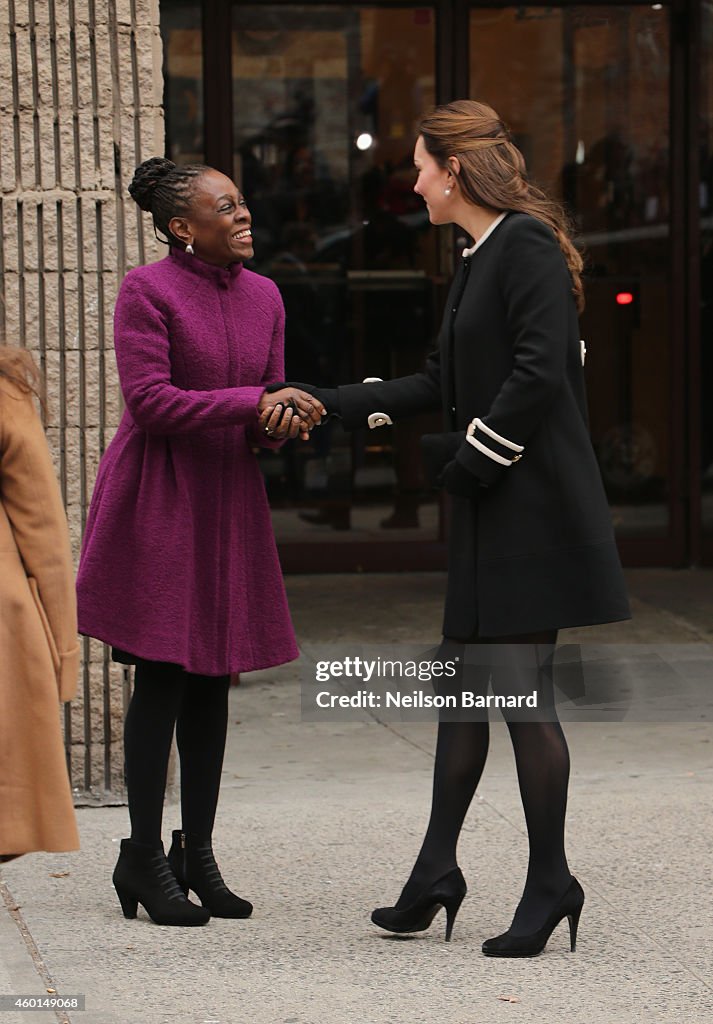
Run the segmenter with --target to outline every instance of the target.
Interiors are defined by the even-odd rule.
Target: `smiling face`
[[[211,169],[198,178],[191,200],[191,209],[187,216],[173,218],[169,224],[170,231],[185,244],[192,244],[195,255],[208,263],[223,266],[249,259],[253,256],[251,217],[244,198],[231,179],[219,172]]]
[[[446,195],[445,190],[454,186],[453,176],[449,170],[440,166],[435,159],[426,149],[423,139],[420,135],[415,145],[414,163],[419,175],[413,190],[423,198],[426,203],[430,221],[434,224],[446,224],[452,222],[452,195]]]

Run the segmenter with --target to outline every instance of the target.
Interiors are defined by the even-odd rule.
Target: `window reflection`
[[[581,327],[587,343],[587,372],[592,436],[620,536],[666,535],[669,523],[671,339],[669,293],[670,259],[669,202],[669,16],[666,7],[563,6],[471,11],[471,95],[492,103],[509,124],[525,156],[531,176],[566,201],[587,254],[586,308]]]
[[[164,103],[166,123],[167,157],[178,163],[203,162],[205,149],[203,110],[203,64],[201,22],[201,4],[195,0],[173,0],[162,6],[161,21],[164,58]]]
[[[271,276],[281,289],[287,313],[286,362],[287,378],[332,386],[370,376],[393,377],[421,368],[434,339],[432,277],[436,267],[435,233],[431,231],[422,201],[414,193],[413,148],[416,124],[424,108],[434,102],[434,18],[431,9],[330,7],[235,6],[233,48],[235,169],[253,213],[256,269]],[[346,435],[334,421],[314,433],[310,444],[288,443],[277,456],[268,453],[262,458],[279,540],[331,538],[333,529],[342,531],[342,540],[382,539],[404,529],[409,539],[437,536],[438,507],[422,476],[418,439],[433,421],[424,418],[392,427]]]

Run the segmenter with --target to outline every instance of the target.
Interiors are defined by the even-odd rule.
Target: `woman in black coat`
[[[443,630],[446,649],[474,664],[467,682],[502,693],[525,693],[538,688],[539,721],[505,712],[514,750],[530,845],[527,879],[510,930],[482,945],[486,955],[531,956],[542,951],[554,927],[567,916],[573,950],[584,893],[566,863],[564,837],[569,761],[567,744],[555,711],[549,664],[559,628],[628,619],[629,611],[606,498],[589,437],[578,313],[582,309],[581,258],[571,242],[562,209],[527,180],[524,160],[494,110],[470,100],[439,107],[422,121],[414,157],[419,176],[414,190],[425,199],[432,224],[457,224],[477,240],[464,254],[449,296],[437,350],[423,372],[392,381],[310,390],[349,427],[369,425],[443,407],[446,433],[424,438],[424,453],[452,498],[448,582]],[[422,931],[442,905],[447,911],[447,939],[467,887],[455,860],[458,835],[484,766],[488,748],[488,721],[440,721],[436,753],[432,810],[427,833],[412,872],[395,907],[374,910],[373,922],[394,932]],[[457,644],[479,645],[468,657]]]

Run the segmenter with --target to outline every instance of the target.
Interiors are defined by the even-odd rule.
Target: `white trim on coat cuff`
[[[513,451],[521,454],[524,450],[524,446],[519,445],[505,438],[498,434],[478,417],[472,420],[471,425],[475,431],[476,427],[492,439]]]
[[[508,467],[512,465],[512,461],[499,455],[488,448],[474,437],[476,436],[468,434],[466,437],[466,441],[478,450],[493,460],[502,465]]]

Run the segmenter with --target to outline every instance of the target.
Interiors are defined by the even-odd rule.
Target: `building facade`
[[[178,161],[205,160],[238,179],[254,212],[256,268],[278,280],[288,309],[287,362],[289,378],[329,384],[408,373],[419,366],[433,342],[455,255],[463,244],[457,233],[430,228],[421,200],[413,194],[412,146],[419,114],[431,104],[465,96],[487,101],[502,115],[524,153],[531,176],[567,204],[587,259],[587,307],[582,320],[593,440],[609,496],[623,559],[629,565],[709,564],[713,555],[713,453],[711,335],[712,77],[713,6],[696,0],[649,4],[584,2],[541,5],[443,0],[428,6],[405,2],[299,4],[163,0],[160,11],[165,60],[166,149]],[[263,459],[284,563],[289,570],[421,567],[443,564],[443,510],[436,496],[423,491],[417,436],[437,424],[423,420],[351,437],[332,427],[306,446]]]
[[[326,384],[406,374],[419,367],[433,342],[456,254],[466,241],[455,231],[431,228],[413,186],[412,148],[418,116],[428,105],[464,96],[482,99],[498,109],[525,155],[531,176],[566,202],[587,255],[586,308],[583,320],[592,433],[625,562],[631,565],[713,564],[713,32],[713,4],[706,0],[646,4],[585,2],[530,5],[441,0],[429,6],[402,2],[277,4],[225,0],[0,0],[0,324],[3,339],[32,349],[45,373],[49,398],[47,433],[54,453],[77,553],[99,458],[122,410],[112,351],[111,310],[126,268],[161,256],[165,250],[125,192],[136,163],[164,152],[178,162],[205,161],[236,177],[254,215],[255,268],[278,281],[287,308],[287,377]],[[348,436],[332,423],[301,443],[261,456],[284,566],[299,571],[443,567],[445,561],[443,501],[424,487],[417,439],[439,421],[422,419]],[[74,786],[83,791],[120,789],[121,761],[117,742],[129,683],[100,645],[86,639],[81,695],[64,716]]]

